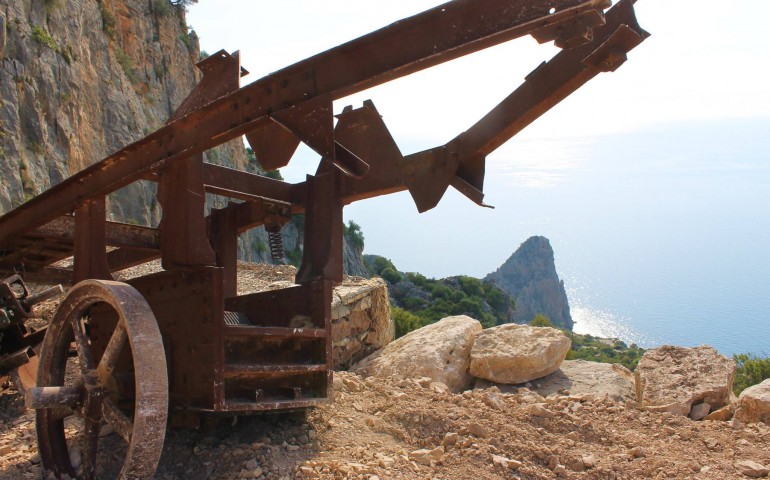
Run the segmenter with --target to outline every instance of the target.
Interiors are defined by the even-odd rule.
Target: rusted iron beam
[[[73,210],[84,199],[102,196],[135,181],[163,163],[188,157],[271,123],[270,114],[322,98],[336,99],[438,64],[527,34],[536,29],[562,23],[574,22],[575,18],[602,10],[605,1],[555,0],[457,0],[434,8],[292,65],[194,111],[73,176],[0,218],[0,246],[18,235]]]
[[[72,284],[72,277],[73,273],[71,269],[55,267],[33,267],[25,266],[23,270],[19,271],[16,265],[12,265],[0,263],[0,272],[14,273],[17,272],[27,281],[36,283],[51,284],[63,284],[68,285]]]
[[[150,227],[107,221],[106,225],[105,240],[108,246],[144,249],[159,249],[159,234],[158,230]],[[74,240],[75,220],[74,216],[65,215],[39,227],[26,235],[59,241],[65,244],[71,244]]]
[[[73,266],[73,283],[88,279],[98,279],[113,280],[107,265],[106,254],[106,215],[105,196],[94,199],[88,200],[80,204],[75,213],[74,245],[73,252],[74,261]]]
[[[304,184],[294,185],[267,177],[213,164],[204,163],[204,182],[207,192],[241,200],[259,200],[270,199],[292,204],[298,205],[304,197],[302,191]]]
[[[486,156],[501,146],[524,128],[600,73],[616,70],[625,60],[627,53],[650,35],[640,27],[635,17],[632,0],[623,0],[607,12],[605,25],[595,28],[592,40],[580,46],[559,52],[552,60],[543,63],[528,75],[522,85],[474,125],[447,145],[460,159],[459,177],[477,190],[482,191],[484,172],[483,162]]]

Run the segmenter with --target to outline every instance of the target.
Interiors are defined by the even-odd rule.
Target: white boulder
[[[477,332],[471,353],[470,372],[473,376],[499,383],[515,384],[522,383],[549,375],[558,369],[565,358],[571,344],[570,339],[557,329],[546,327],[532,327],[528,325],[506,324]]]
[[[711,412],[730,404],[731,392],[736,366],[734,361],[720,354],[713,348],[708,346],[694,347],[663,346],[645,352],[635,371],[637,401],[643,407],[657,411],[663,411],[685,416],[690,415],[694,405],[707,403]]]
[[[483,329],[480,322],[466,315],[445,318],[435,323],[411,332],[364,359],[354,366],[351,371],[363,376],[413,378],[428,377],[434,382],[440,382],[448,386],[451,391],[458,392],[465,390],[471,385],[473,379],[468,373],[471,349],[475,334]]]
[[[764,422],[770,425],[770,379],[767,379],[759,384],[747,388],[739,395],[735,414],[735,418],[744,423],[749,423]]]
[[[616,401],[622,401],[626,402],[635,401],[635,393],[634,376],[632,372],[621,365],[580,360],[565,360],[557,371],[543,378],[537,380],[531,388],[544,397],[567,390],[571,395],[580,395],[591,394],[597,397],[608,397]]]

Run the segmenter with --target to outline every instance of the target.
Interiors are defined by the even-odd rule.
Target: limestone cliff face
[[[511,295],[515,299],[516,307],[513,320],[518,323],[528,323],[538,313],[547,316],[555,326],[572,329],[573,323],[563,282],[559,279],[555,266],[553,250],[547,238],[539,236],[534,236],[525,241],[516,251],[496,272],[488,274],[484,280],[493,282],[500,288]]]
[[[195,85],[200,75],[194,67],[199,55],[197,40],[187,29],[183,10],[161,1],[136,2],[125,0],[0,0],[0,14],[4,19],[6,36],[0,71],[0,164],[5,178],[0,190],[0,209],[5,212],[109,154],[159,128]],[[154,225],[159,220],[159,205],[148,200],[155,187],[147,182],[133,185],[109,197],[109,212],[112,219]],[[224,163],[244,167],[246,158],[242,148],[231,145],[215,154]]]
[[[0,214],[4,213],[122,147],[145,136],[163,125],[200,79],[200,73],[194,66],[201,57],[197,37],[186,25],[184,9],[174,6],[167,0],[0,0],[0,173]],[[155,199],[155,184],[139,181],[111,195],[107,201],[110,220],[157,226],[162,212]],[[258,165],[249,162],[241,140],[237,139],[206,153],[206,162],[262,173]],[[240,258],[250,261],[270,263],[266,231],[258,227],[240,238]],[[295,223],[289,223],[283,230],[286,251],[299,251],[302,239]],[[208,195],[207,208],[225,206],[225,199]]]

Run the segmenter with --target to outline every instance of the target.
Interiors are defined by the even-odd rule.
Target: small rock
[[[743,460],[735,462],[734,466],[738,472],[746,476],[753,478],[761,478],[765,477],[770,473],[770,469],[754,461],[748,460]]]
[[[552,418],[554,415],[554,413],[547,409],[543,403],[536,403],[529,406],[528,409],[529,413],[536,417],[547,418]]]
[[[256,459],[252,458],[244,463],[244,468],[250,470],[254,470],[259,467],[259,465]]]
[[[472,435],[478,438],[487,438],[489,435],[488,431],[481,425],[477,423],[472,423],[467,426],[467,431]]]
[[[589,455],[584,455],[583,454],[582,459],[584,466],[588,469],[590,469],[596,466],[597,462],[596,457],[591,454],[587,454]]]
[[[505,457],[492,454],[492,460],[494,465],[498,465],[506,469],[518,469],[524,466],[522,462]]]
[[[699,404],[693,405],[691,409],[689,414],[689,418],[696,421],[704,419],[709,413],[711,408],[709,404],[704,402]]]
[[[303,466],[299,467],[299,472],[306,477],[314,478],[319,476],[315,469],[309,466]]]
[[[731,419],[733,415],[734,410],[732,405],[728,405],[708,414],[704,419],[708,421],[727,421]]]
[[[629,450],[629,452],[628,452],[632,457],[637,458],[641,458],[646,456],[646,453],[643,447],[639,446],[636,446]]]
[[[445,394],[450,393],[450,391],[449,387],[445,384],[441,382],[431,382],[430,384],[430,388],[433,392],[441,394]]]
[[[443,458],[445,451],[443,445],[431,450],[427,449],[422,449],[414,451],[409,454],[409,459],[423,465],[429,465],[433,462],[440,462]]]
[[[482,402],[486,405],[492,408],[499,410],[504,410],[505,404],[500,396],[493,392],[486,392],[482,398]]]
[[[446,448],[447,447],[455,445],[457,443],[459,436],[459,434],[455,432],[450,432],[445,434],[444,438],[441,443],[442,446]]]

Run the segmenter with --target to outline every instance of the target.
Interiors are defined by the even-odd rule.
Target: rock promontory
[[[560,280],[555,267],[554,252],[547,237],[533,236],[526,240],[500,268],[486,276],[483,280],[492,282],[515,299],[516,307],[513,318],[516,323],[529,323],[537,313],[548,317],[553,325],[570,330],[574,326],[563,281]]]

